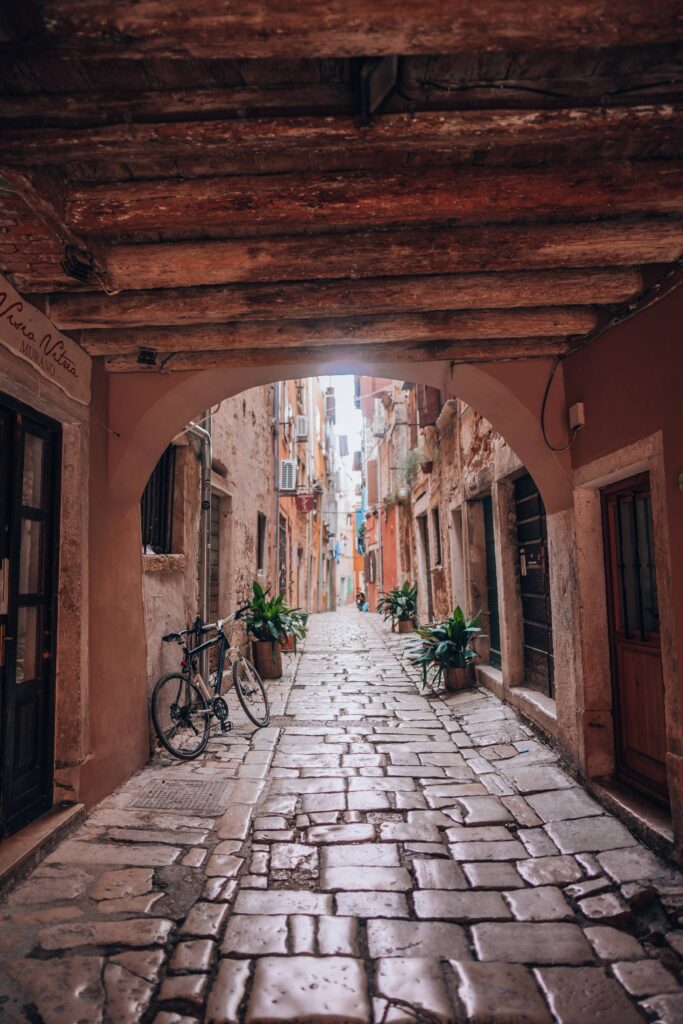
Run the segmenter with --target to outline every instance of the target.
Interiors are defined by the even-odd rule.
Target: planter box
[[[273,644],[268,641],[252,641],[253,662],[262,679],[276,679],[281,678],[283,673],[282,666],[282,655],[280,642]]]
[[[415,623],[413,619],[409,620],[398,621],[398,630],[399,634],[404,634],[413,632],[415,628]]]
[[[296,638],[292,636],[281,642],[281,649],[283,653],[296,653]]]
[[[452,668],[444,671],[443,675],[446,691],[454,692],[471,687],[474,683],[474,674],[469,666],[464,668]]]

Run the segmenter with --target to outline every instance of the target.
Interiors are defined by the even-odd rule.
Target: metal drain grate
[[[163,780],[151,784],[147,790],[136,798],[131,806],[152,809],[169,809],[183,811],[219,811],[221,807],[221,800],[229,783],[222,781],[195,781]]]

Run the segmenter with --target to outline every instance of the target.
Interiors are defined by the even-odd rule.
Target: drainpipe
[[[199,615],[203,623],[208,622],[209,612],[209,560],[211,496],[212,435],[211,431],[211,413],[208,409],[200,421],[207,424],[206,428],[192,421],[184,431],[200,440],[201,473],[200,478],[200,520],[199,543]],[[201,654],[201,672],[204,679],[208,681],[208,652]]]
[[[279,463],[280,459],[279,446],[280,432],[279,427],[280,405],[280,382],[276,382],[274,393],[274,438],[273,442],[274,462],[274,492],[273,515],[273,540],[272,544],[273,556],[272,571],[271,576],[274,593],[278,593],[279,582],[278,571],[279,502]]]
[[[378,551],[379,555],[378,576],[378,581],[379,585],[377,588],[378,595],[382,593],[384,589],[383,570],[383,531],[382,527],[383,523],[383,500],[381,480],[381,463],[382,445],[380,441],[377,456],[377,491],[379,504],[378,509]]]

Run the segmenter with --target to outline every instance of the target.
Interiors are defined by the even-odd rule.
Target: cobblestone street
[[[0,1019],[10,1024],[297,1022],[476,1022],[480,1024],[622,1024],[650,1020],[672,1024],[683,1020],[683,877],[662,863],[559,768],[556,754],[489,692],[477,689],[446,697],[420,695],[417,674],[403,660],[405,641],[389,633],[378,617],[352,611],[312,617],[309,638],[284,682],[271,685],[272,727],[252,732],[229,697],[237,727],[192,764],[156,760],[105,801],[3,901],[0,930]]]

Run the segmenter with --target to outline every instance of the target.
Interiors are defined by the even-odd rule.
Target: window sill
[[[187,567],[187,556],[183,554],[143,554],[142,558],[143,562],[143,572],[148,573],[171,573],[184,571]]]

